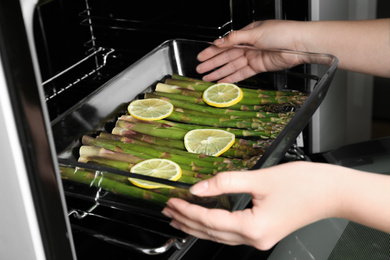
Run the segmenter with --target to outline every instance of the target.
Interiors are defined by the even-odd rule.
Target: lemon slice
[[[223,130],[215,129],[196,129],[188,132],[184,137],[184,143],[186,148],[188,152],[200,154],[203,153],[207,155],[214,156],[219,156],[225,152],[234,144],[235,140],[235,135],[229,132]]]
[[[209,105],[211,106],[218,107],[228,107],[233,105],[237,103],[242,100],[243,96],[243,92],[237,85],[229,83],[219,83],[211,86],[204,91],[203,96],[203,101]]]
[[[151,98],[149,99],[143,99],[135,100],[130,103],[128,107],[128,112],[134,117],[141,120],[148,120],[146,121],[155,120],[159,120],[168,117],[173,111],[173,105],[169,102],[164,100]]]
[[[130,172],[160,178],[169,180],[174,181],[179,180],[182,174],[182,171],[179,165],[172,161],[165,159],[161,159],[155,158],[157,159],[149,159],[138,163],[131,168]],[[174,187],[154,182],[144,180],[135,178],[128,178],[131,183],[139,187],[150,189],[159,188],[163,187],[166,188],[172,188]]]

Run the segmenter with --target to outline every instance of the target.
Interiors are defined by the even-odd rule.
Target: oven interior
[[[166,40],[180,38],[193,40],[212,41],[226,34],[233,29],[239,29],[253,21],[263,19],[285,19],[308,20],[308,11],[309,5],[307,0],[301,0],[293,4],[288,1],[275,0],[257,1],[218,0],[210,2],[206,1],[192,1],[186,2],[175,0],[164,2],[159,1],[130,3],[126,1],[88,0],[81,1],[43,0],[38,2],[34,18],[34,34],[46,99],[51,119],[55,118],[105,82]]]
[[[90,95],[105,85],[111,83],[114,78],[166,41],[172,39],[182,39],[209,42],[228,33],[233,29],[238,29],[254,20],[274,18],[308,20],[308,1],[301,1],[293,5],[287,1],[250,1],[220,0],[211,2],[199,1],[140,2],[136,4],[125,1],[90,0],[80,1],[73,0],[67,1],[39,1],[34,16],[34,33],[45,97],[50,119],[54,128],[54,135],[61,136],[61,129],[57,133],[55,128],[66,122],[65,118],[75,106],[88,102]],[[149,210],[142,210],[142,205],[137,205],[131,210],[122,207],[125,202],[118,200],[104,199],[111,196],[96,188],[87,193],[68,192],[66,197],[78,259],[112,257],[114,252],[117,259],[195,259],[203,254],[210,256],[220,249],[217,245],[210,246],[170,227],[169,220],[158,214],[151,214]],[[290,83],[308,90],[313,79],[294,75],[305,75],[312,70],[309,66],[301,66],[290,70]],[[292,142],[291,138],[287,136],[276,150],[285,148],[285,141]],[[82,110],[88,113],[79,115],[89,118],[93,115],[94,110]],[[57,146],[67,145],[69,140],[64,140],[65,144],[60,141]],[[273,159],[271,154],[269,164],[273,164],[278,158]],[[262,255],[267,255],[271,252],[263,252]],[[200,244],[203,249],[196,249]],[[134,94],[140,92],[134,89]],[[71,187],[78,189],[77,185]]]

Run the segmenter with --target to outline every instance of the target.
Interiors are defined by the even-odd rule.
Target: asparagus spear
[[[188,102],[201,105],[208,106],[203,100],[201,97],[198,97],[190,96],[183,94],[172,93],[168,92],[155,91],[152,93],[145,93],[145,98],[160,98],[156,96],[169,98],[178,100],[182,100]]]
[[[173,110],[180,112],[208,118],[212,117],[217,118],[236,119],[249,120],[256,121],[258,117],[259,118],[268,118],[272,117],[279,118],[286,118],[290,117],[291,118],[294,114],[293,112],[283,113],[262,112],[254,111],[242,111],[232,110],[232,112],[228,114],[220,114],[222,115],[208,113],[195,110],[177,107]]]
[[[99,157],[80,157],[79,160],[80,162],[91,163],[113,168],[125,171],[130,171],[134,164],[119,161],[115,160],[107,159]],[[203,177],[202,178],[198,177],[193,177],[197,174],[193,174],[190,172],[184,171],[184,175],[183,172],[181,178],[176,181],[190,184],[194,184],[204,179],[209,178],[212,176],[210,175],[203,175]]]
[[[207,113],[217,115],[229,115],[247,117],[256,117],[263,118],[267,116],[267,114],[272,115],[275,113],[262,112],[252,111],[243,111],[235,110],[227,108],[217,108],[209,106],[205,106],[197,104],[187,102],[183,100],[181,100],[170,98],[160,96],[149,93],[145,93],[145,98],[159,98],[165,100],[169,102],[176,107],[187,109],[195,111]],[[283,115],[283,113],[279,113],[277,114]]]
[[[187,131],[183,129],[176,128],[156,127],[155,125],[144,123],[134,123],[123,120],[119,120],[116,122],[116,126],[141,133],[164,138],[169,138],[174,139],[183,140],[185,135]]]
[[[127,121],[133,123],[149,124],[153,125],[157,128],[168,128],[172,127],[174,129],[184,129],[188,130],[199,129],[203,129],[207,126],[201,124],[195,125],[197,124],[190,124],[186,122],[183,123],[166,120],[148,121],[140,120],[128,115],[125,115],[120,117],[117,123],[118,126],[123,125],[126,129],[126,123],[119,122],[120,120]],[[220,129],[233,133],[237,136],[259,136],[258,132],[250,129],[246,130],[234,128],[225,128],[213,126],[210,126],[210,122],[207,128],[211,128]],[[262,131],[268,131],[266,130],[280,132],[284,128],[284,124],[279,124],[267,122],[257,122],[257,129],[255,130]],[[129,133],[127,134],[131,134],[131,130]],[[249,132],[254,132],[250,134]]]
[[[185,88],[177,86],[161,83],[157,83],[155,89],[155,91],[165,93],[169,93],[178,94],[191,97],[198,98],[202,99],[203,92],[202,91],[198,91],[192,90]]]
[[[306,100],[307,95],[299,92],[267,90],[243,88],[241,86],[241,90],[243,91],[243,99],[238,103],[245,104],[266,104],[273,103],[280,104]],[[190,81],[174,79],[167,78],[165,81],[165,84],[202,92],[212,85],[202,82]]]
[[[239,103],[247,103],[245,99],[250,98],[248,99],[257,98],[265,98],[265,100],[270,97],[275,97],[296,96],[308,96],[301,92],[283,91],[285,92],[278,91],[268,90],[270,91],[264,90],[256,90],[241,88],[243,91],[243,100]],[[171,85],[164,83],[157,83],[154,91],[167,93],[178,94],[195,98],[202,98],[203,94],[203,91],[198,91],[175,85]],[[172,81],[174,80],[168,80],[166,82]],[[191,82],[189,85],[195,84]],[[184,86],[181,84],[178,85]],[[172,82],[170,83],[176,83]]]
[[[201,167],[211,168],[218,170],[227,170],[227,168],[218,166],[219,162],[214,163],[199,159],[189,158],[185,156],[181,155],[174,154],[167,152],[163,152],[156,149],[134,144],[129,143],[125,143],[118,141],[89,137],[91,136],[83,136],[82,140],[83,144],[88,145],[93,145],[109,149],[111,149],[107,147],[115,147],[112,149],[117,149],[117,147],[121,148],[124,152],[128,152],[134,154],[138,151],[143,151],[143,153],[149,155],[154,158],[163,158],[168,159],[174,161],[179,164],[191,166],[194,165]]]
[[[175,79],[171,78],[167,78],[164,83],[170,85],[172,85],[184,88],[191,90],[198,91],[204,91],[209,87],[216,83],[214,83],[198,81],[191,81]]]
[[[80,162],[89,163],[93,163],[122,170],[125,171],[130,171],[130,170],[135,164],[130,163],[116,160],[109,159],[101,157],[87,156],[80,156],[78,160]]]
[[[228,128],[218,128],[227,131],[231,133],[235,134],[236,137],[258,137],[266,139],[269,139],[269,136],[263,136],[263,132],[261,131],[252,130],[248,129]],[[203,129],[206,127],[202,125],[198,125],[183,123],[164,120],[159,120],[159,122],[162,122],[167,125],[171,125],[172,127],[179,128],[186,130],[199,129]],[[276,133],[275,134],[279,132],[284,128],[280,125],[275,124],[275,127],[269,128],[272,130],[268,130],[268,128],[265,128],[265,131],[268,131]],[[215,127],[209,126],[206,128],[216,128],[218,127]],[[253,147],[257,147],[255,144]]]
[[[128,185],[105,177],[104,176],[108,175],[105,173],[99,174],[82,170],[75,170],[71,168],[64,167],[60,167],[60,172],[63,179],[65,179],[85,184],[90,186],[91,185],[111,192],[118,195],[139,199],[159,204],[159,205],[164,206],[169,198],[169,197],[133,186]]]
[[[177,82],[174,80],[179,80],[179,84],[172,84],[170,85],[174,85],[193,86],[190,84],[201,85],[206,85],[210,86],[214,84],[216,84],[215,83],[204,81],[198,79],[182,76],[178,74],[172,74],[171,80],[170,78],[165,81],[168,85],[169,84],[173,82]],[[251,93],[260,93],[264,94],[268,96],[275,96],[294,95],[306,95],[308,94],[296,91],[284,91],[268,90],[260,89],[244,88],[240,87],[242,88],[244,92]],[[188,84],[184,84],[185,81]]]
[[[260,155],[264,153],[264,150],[260,149],[256,149],[248,147],[246,150],[240,149],[229,149],[222,155],[229,158],[235,158],[248,159],[254,156],[256,156]]]
[[[207,118],[195,116],[177,112],[172,112],[167,118],[167,119],[178,122],[194,124],[208,126],[216,127],[233,128],[239,128],[247,129],[249,128],[257,130],[260,129],[257,133],[259,137],[260,136],[270,138],[275,138],[279,133],[279,131],[262,130],[262,123],[267,122],[273,122],[285,124],[288,122],[288,119],[276,118],[259,118],[260,122],[242,121],[241,119]]]
[[[106,159],[117,160],[128,163],[135,164],[144,160],[145,160],[145,158],[134,156],[136,155],[117,152],[112,151],[107,149],[94,146],[88,146],[84,145],[80,147],[79,151],[80,157],[101,157]]]
[[[278,96],[262,97],[258,98],[254,97],[248,97],[244,98],[239,102],[240,104],[253,105],[277,104],[289,104],[302,105],[303,103],[307,98],[306,96],[295,95],[293,96]]]
[[[166,138],[162,138],[145,134],[139,133],[134,131],[130,131],[124,128],[117,127],[113,127],[112,134],[119,135],[126,137],[129,137],[142,141],[152,144],[169,147],[185,150],[184,142],[181,140]]]
[[[263,111],[276,113],[280,113],[286,111],[291,111],[294,106],[291,106],[291,104],[277,104],[255,105],[250,105],[242,104],[238,103],[238,104],[231,105],[229,108],[230,110],[247,111]],[[169,98],[171,99],[182,100],[187,102],[196,104],[201,105],[208,106],[203,100],[202,98],[187,96],[184,94],[175,94],[155,91],[152,93],[148,93],[147,96],[149,97],[160,98],[156,96]]]
[[[254,148],[266,149],[267,148],[272,144],[273,140],[274,139],[260,140],[255,140],[243,139],[239,139],[240,146],[236,147],[235,148],[235,143],[232,147],[234,148],[240,149],[239,147],[247,145]],[[237,144],[237,141],[236,142]]]

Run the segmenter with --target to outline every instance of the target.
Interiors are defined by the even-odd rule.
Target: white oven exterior
[[[1,16],[0,33],[2,39],[0,45],[0,125],[1,129],[0,142],[2,149],[0,153],[0,163],[2,170],[2,180],[0,186],[0,203],[3,209],[0,215],[1,230],[0,235],[0,259],[76,259],[66,212],[65,200],[57,167],[55,151],[51,137],[50,125],[43,99],[38,67],[34,49],[32,18],[36,1],[25,0],[23,1],[0,1]]]

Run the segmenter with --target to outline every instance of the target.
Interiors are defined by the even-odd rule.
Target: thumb
[[[211,178],[200,182],[194,185],[190,188],[190,192],[195,195],[200,196],[212,196],[224,194],[229,193],[243,193],[241,192],[249,193],[251,190],[253,184],[255,184],[255,181],[253,181],[254,174],[249,171],[242,172],[236,171],[231,171],[227,172],[222,172]]]

